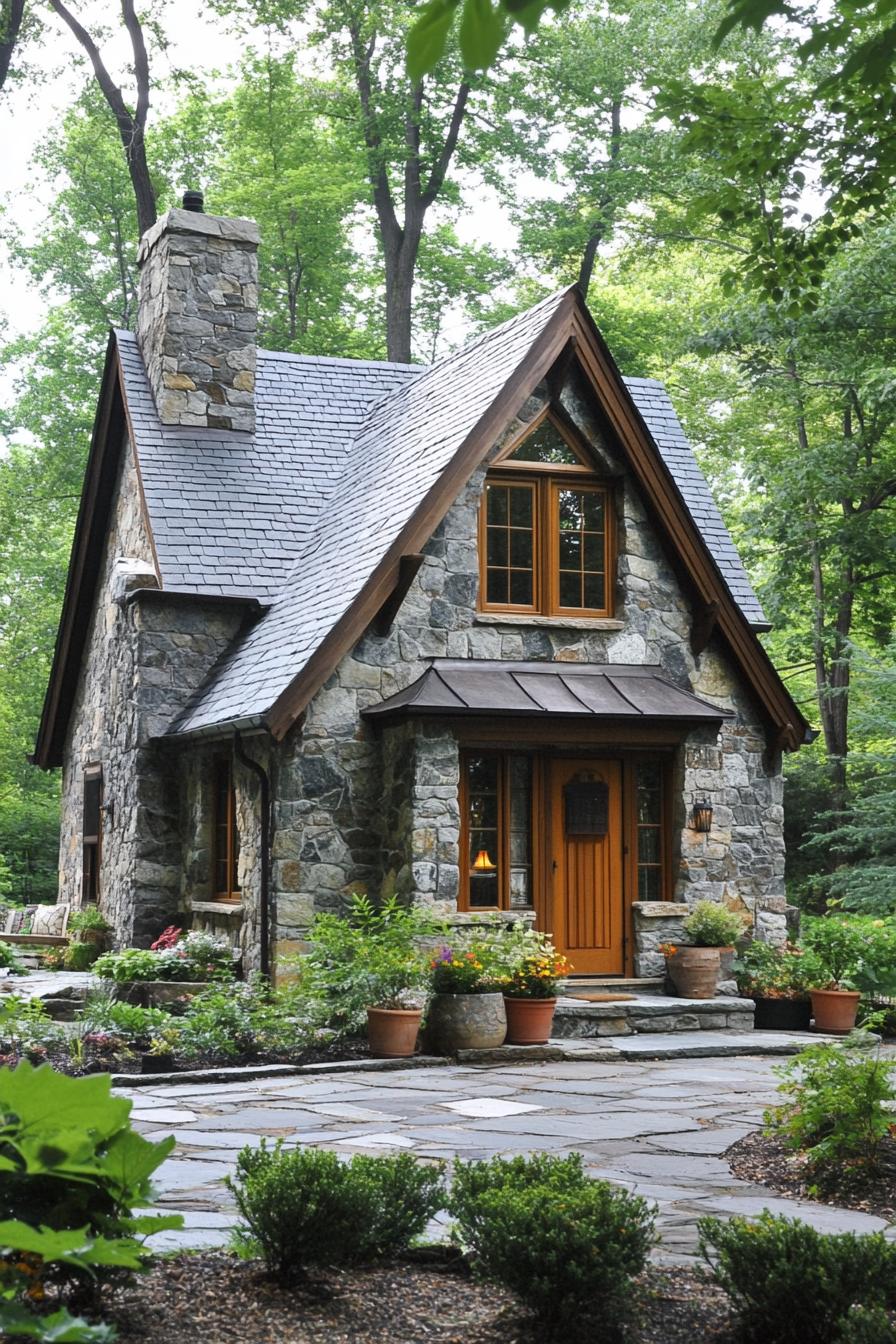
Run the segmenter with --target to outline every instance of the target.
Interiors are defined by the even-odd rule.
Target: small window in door
[[[97,903],[99,896],[99,874],[102,832],[103,780],[101,767],[90,767],[84,772],[83,791],[82,851],[82,904]]]
[[[236,804],[232,770],[229,759],[216,762],[214,778],[214,812],[212,866],[212,882],[214,899],[224,901],[237,901],[240,897],[238,878],[239,848],[239,837],[236,822]]]

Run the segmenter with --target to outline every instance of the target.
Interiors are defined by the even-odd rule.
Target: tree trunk
[[[0,91],[4,86],[8,73],[12,57],[20,31],[25,9],[25,0],[0,0]]]
[[[388,246],[384,246],[386,304],[387,357],[391,362],[412,363],[411,336],[412,332],[413,292],[416,264],[422,230],[422,214],[408,227],[391,233]],[[411,212],[406,208],[405,216],[406,220]]]
[[[612,179],[619,155],[622,135],[621,116],[622,100],[615,98],[611,106],[611,131],[607,182],[591,224],[579,271],[577,285],[583,299],[587,297],[599,245],[606,237],[612,222],[613,208]]]

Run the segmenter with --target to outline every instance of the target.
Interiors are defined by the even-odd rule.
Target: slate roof
[[[671,684],[658,665],[590,665],[462,659],[433,659],[422,675],[408,687],[362,712],[364,717],[387,720],[412,715],[512,715],[593,718],[617,721],[678,720],[689,723],[716,722],[732,717],[731,713]]]
[[[569,294],[560,291],[449,357],[429,367],[258,352],[255,435],[161,426],[133,334],[117,332],[127,402],[164,589],[257,598],[271,607],[229,652],[171,730],[178,732],[204,731],[226,723],[258,723],[342,618],[384,555]],[[732,595],[751,624],[765,623],[763,614],[663,386],[654,380],[626,379],[626,384]]]

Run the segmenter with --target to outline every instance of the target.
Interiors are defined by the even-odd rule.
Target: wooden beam
[[[387,635],[402,604],[425,558],[422,553],[403,554],[399,559],[397,579],[394,588],[374,618],[372,625],[376,634],[382,636]]]
[[[692,652],[696,658],[705,650],[718,622],[719,610],[719,601],[712,601],[695,608],[692,614],[692,620],[690,642]]]
[[[575,354],[577,345],[577,336],[573,333],[546,375],[550,398],[552,402],[558,400],[563,388]]]

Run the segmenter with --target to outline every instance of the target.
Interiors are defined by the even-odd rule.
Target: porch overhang
[[[735,716],[731,712],[672,684],[658,665],[610,665],[510,661],[433,659],[422,675],[407,688],[364,710],[362,716],[378,724],[406,718],[472,716],[599,720],[633,724],[716,725]]]

